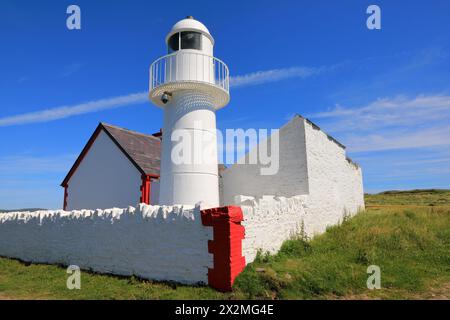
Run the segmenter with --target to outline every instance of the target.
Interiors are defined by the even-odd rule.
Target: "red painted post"
[[[213,254],[214,267],[208,270],[208,284],[212,287],[220,291],[231,291],[234,281],[237,276],[245,267],[245,257],[242,256],[242,241],[245,235],[245,231],[241,223],[243,216],[241,208],[236,206],[227,206],[223,207],[207,209],[201,211],[202,224],[206,226],[213,226],[213,240],[208,242],[208,251]]]
[[[142,183],[140,188],[141,194],[140,201],[141,203],[150,204],[150,186],[151,180],[149,176],[147,175],[142,175]]]
[[[68,191],[68,187],[67,183],[64,187],[64,195],[63,210],[67,210],[67,205]]]

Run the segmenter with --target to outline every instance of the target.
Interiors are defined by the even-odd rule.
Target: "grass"
[[[246,271],[237,278],[236,287],[247,298],[271,298],[290,299],[333,298],[365,293],[371,297],[405,298],[424,291],[437,281],[444,283],[450,281],[450,212],[448,208],[416,208],[407,210],[389,209],[370,210],[350,219],[341,225],[329,228],[326,233],[309,241],[299,239],[286,241],[279,253],[274,256],[260,255],[257,261],[247,267]],[[381,269],[382,290],[370,291],[366,286],[368,265],[378,265]],[[264,268],[264,272],[256,271]]]
[[[425,190],[395,191],[388,191],[373,195],[366,194],[365,197],[366,206],[370,208],[372,206],[379,206],[411,205],[430,206],[440,206],[438,205],[450,206],[450,190],[438,189],[427,189]]]
[[[203,286],[189,286],[172,283],[161,283],[143,280],[132,277],[123,277],[97,274],[84,271],[81,272],[81,290],[68,290],[66,286],[67,277],[66,268],[52,265],[26,264],[13,259],[0,258],[0,299],[115,299],[220,299],[222,295],[209,287]]]
[[[240,299],[293,299],[378,298],[389,299],[450,297],[450,202],[450,191],[428,190],[427,191],[397,192],[366,196],[367,210],[337,226],[329,228],[327,232],[309,241],[301,238],[286,241],[277,255],[259,254],[257,260],[246,268],[236,280],[233,292],[224,294],[203,286],[186,286],[173,283],[160,283],[130,278],[82,272],[82,290],[67,290],[66,285],[67,276],[65,268],[46,265],[27,265],[15,260],[0,258],[0,298],[37,299]],[[366,283],[368,277],[367,270],[368,265],[378,265],[381,270],[381,290],[367,290]]]

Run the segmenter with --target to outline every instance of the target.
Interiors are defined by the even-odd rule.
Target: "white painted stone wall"
[[[105,210],[57,211],[19,212],[0,214],[0,256],[15,258],[30,262],[70,265],[77,265],[82,269],[89,269],[97,272],[124,275],[134,275],[144,278],[160,280],[171,280],[183,283],[207,283],[208,267],[213,267],[213,256],[209,254],[207,244],[212,238],[212,228],[202,226],[199,207],[176,207],[140,205],[123,209],[114,208]]]
[[[361,168],[346,159],[345,149],[308,121],[300,116],[296,116],[280,129],[279,137],[280,141],[279,171],[276,175],[268,176],[260,176],[260,165],[234,165],[226,169],[222,174],[222,204],[236,204],[234,198],[238,195],[246,195],[258,198],[268,195],[291,197],[295,195],[309,195],[305,200],[305,231],[309,237],[324,232],[327,227],[342,221],[344,214],[354,214],[360,209],[364,208],[362,176]],[[256,147],[255,149],[249,152],[256,152]]]
[[[137,169],[121,151],[102,129],[90,149],[69,181],[68,186],[67,210],[93,209],[104,209],[114,207],[123,208],[129,206],[136,206],[139,202],[140,198],[141,174]]]
[[[289,197],[301,194],[305,194],[309,193],[307,172],[304,121],[291,121],[279,129],[279,152],[278,157],[279,169],[277,175],[260,175],[261,164],[234,164],[222,172],[222,176],[221,205],[233,204],[235,195],[248,195],[256,197],[261,197],[264,195],[271,195]],[[249,152],[252,153],[258,153],[258,146]],[[246,155],[247,159],[252,156]],[[270,144],[270,137],[268,142],[264,142]]]
[[[343,219],[344,214],[353,215],[364,208],[364,204],[362,178],[362,173],[361,168],[350,161],[346,159],[345,149],[332,140],[322,131],[305,120],[305,129],[309,185],[310,191],[307,204],[308,216],[305,221],[306,229],[309,234],[316,234],[324,232],[327,226],[334,225]]]
[[[246,263],[251,263],[255,258],[258,251],[274,253],[278,252],[284,241],[300,235],[302,223],[306,216],[305,207],[306,196],[300,195],[288,198],[282,197],[267,196],[257,199],[247,196],[237,196],[235,200],[236,204],[242,207],[244,218],[242,224],[245,228],[245,238],[242,243],[243,247],[243,254],[246,259]]]

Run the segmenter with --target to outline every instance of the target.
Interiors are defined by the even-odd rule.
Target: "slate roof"
[[[160,139],[152,135],[148,135],[129,130],[103,123],[102,124],[106,130],[117,142],[126,154],[136,163],[143,173],[159,175],[160,169],[161,141]]]
[[[160,170],[161,140],[157,137],[150,135],[140,133],[104,123],[100,123],[77,159],[62,183],[61,186],[66,186],[75,171],[94,142],[99,133],[103,130],[141,173],[142,174],[159,176]]]

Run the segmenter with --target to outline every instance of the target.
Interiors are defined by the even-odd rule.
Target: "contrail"
[[[47,108],[43,110],[0,118],[0,127],[10,126],[34,123],[39,123],[53,121],[68,118],[73,116],[132,105],[148,102],[148,92],[138,92],[120,96],[95,100],[73,105],[68,105],[51,108]],[[322,72],[324,68],[296,67],[285,68],[260,71],[247,74],[230,77],[230,86],[234,88],[238,88],[272,82],[276,82],[291,78],[304,78],[318,74]]]

